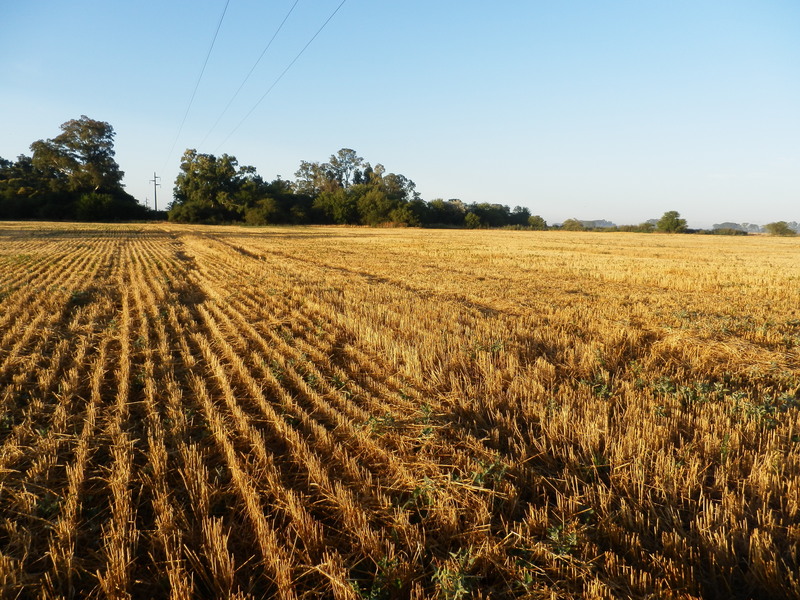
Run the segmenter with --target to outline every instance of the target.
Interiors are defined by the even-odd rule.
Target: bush
[[[480,217],[476,214],[471,212],[467,213],[464,219],[464,225],[468,228],[473,229],[482,228],[483,224]]]
[[[561,228],[562,230],[571,231],[583,231],[587,228],[577,219],[572,218],[568,219],[562,223]]]
[[[122,221],[147,218],[149,214],[148,209],[140,204],[131,196],[124,192],[115,194],[107,193],[89,192],[79,196],[73,207],[74,218],[80,221],[97,221],[101,222],[114,221]]]
[[[533,215],[528,218],[528,224],[531,229],[536,230],[545,230],[548,228],[547,223],[541,216],[537,215]]]
[[[274,218],[278,211],[277,202],[269,196],[258,201],[255,206],[246,209],[244,215],[245,222],[250,225],[267,225],[275,222]]]
[[[115,200],[113,196],[109,194],[95,193],[88,193],[80,196],[75,205],[75,218],[80,221],[106,221],[114,219],[114,210]]]
[[[704,230],[701,232],[705,234],[718,235],[743,236],[749,235],[746,231],[740,229],[724,227],[720,227],[710,230]]]
[[[798,233],[789,227],[787,222],[783,221],[778,221],[780,222],[775,222],[765,225],[765,229],[770,235],[779,236],[794,236]]]

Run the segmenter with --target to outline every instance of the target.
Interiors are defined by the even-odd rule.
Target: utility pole
[[[156,181],[162,179],[156,175],[156,172],[154,172],[154,177],[150,182],[154,184],[154,209],[157,213],[158,210],[157,205],[157,189],[161,184]]]

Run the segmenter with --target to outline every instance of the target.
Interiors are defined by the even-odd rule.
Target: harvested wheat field
[[[4,224],[0,226],[0,580],[3,598],[73,598],[796,598],[800,587],[800,241],[794,239],[508,231],[435,231],[386,229],[193,227],[172,225]]]

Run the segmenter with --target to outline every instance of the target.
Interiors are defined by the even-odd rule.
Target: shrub
[[[790,228],[786,221],[779,221],[765,225],[765,229],[770,235],[781,236],[793,236],[797,235],[797,232]]]
[[[482,228],[483,224],[480,217],[476,214],[471,212],[466,214],[464,221],[465,227],[472,229]]]
[[[548,227],[547,222],[541,216],[537,215],[533,215],[528,218],[528,224],[531,229],[536,230],[546,230]]]

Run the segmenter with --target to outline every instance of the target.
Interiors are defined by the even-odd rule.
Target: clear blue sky
[[[226,0],[113,1],[105,0],[0,0],[3,29],[0,46],[0,156],[10,159],[28,151],[33,140],[56,137],[61,123],[83,115],[110,123],[116,131],[116,159],[125,173],[125,188],[141,201],[154,199],[150,180],[155,170],[162,178],[158,205],[168,202],[183,150],[231,154],[266,178],[292,178],[301,160],[323,161],[342,147],[354,148],[366,160],[413,179],[426,201],[438,197],[526,206],[552,223],[572,217],[636,223],[676,209],[695,227],[725,221],[760,223],[800,219],[800,2],[796,0],[529,1],[407,0],[400,2],[349,0],[240,127],[235,129],[342,0],[300,0],[256,70],[215,129],[211,128],[295,1],[231,0],[184,127],[171,152]]]

